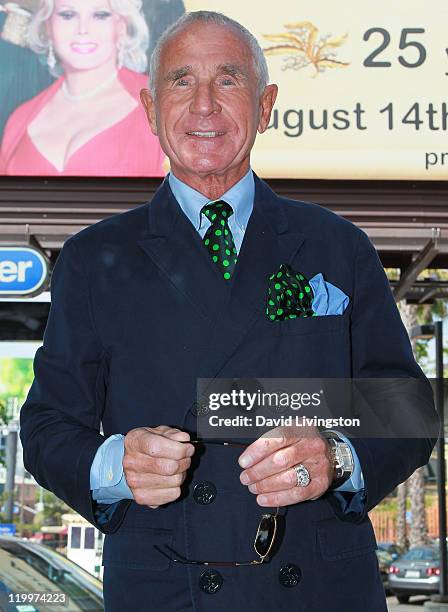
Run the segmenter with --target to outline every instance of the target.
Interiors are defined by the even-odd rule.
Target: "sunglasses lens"
[[[255,549],[259,555],[263,557],[267,555],[272,545],[275,533],[276,525],[275,521],[275,517],[271,515],[263,515],[258,530],[255,542]]]

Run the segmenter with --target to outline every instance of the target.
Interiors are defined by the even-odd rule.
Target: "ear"
[[[277,97],[278,91],[278,86],[275,84],[271,84],[266,86],[260,98],[260,110],[261,108],[259,123],[257,128],[259,133],[263,133],[267,128],[269,124],[272,109],[275,103]]]
[[[140,99],[143,106],[145,110],[150,127],[154,135],[157,135],[157,129],[155,108],[155,104],[152,95],[148,89],[142,89],[140,92]]]
[[[124,17],[120,16],[119,18],[118,27],[118,33],[119,39],[123,38],[126,36],[127,32],[127,21]]]

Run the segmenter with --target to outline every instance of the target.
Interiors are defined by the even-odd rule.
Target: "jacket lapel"
[[[148,206],[148,234],[144,239],[139,241],[139,245],[164,274],[169,282],[188,299],[205,319],[209,321],[214,319],[223,302],[227,299],[230,290],[221,279],[208,253],[204,247],[200,236],[183,212],[172,194],[167,177],[165,179]]]

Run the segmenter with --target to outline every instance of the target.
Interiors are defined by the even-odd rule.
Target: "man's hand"
[[[181,493],[180,485],[184,482],[187,470],[190,466],[195,449],[193,445],[181,443],[190,440],[189,434],[178,429],[162,425],[154,428],[146,427],[136,428],[128,432],[124,440],[125,451],[123,459],[123,467],[127,483],[133,494],[136,503],[154,508],[173,501],[179,497]]]
[[[239,463],[241,467],[246,468],[240,475],[240,479],[243,484],[248,485],[249,490],[257,496],[257,503],[262,506],[274,507],[281,506],[286,506],[310,499],[314,500],[324,494],[331,484],[333,479],[333,465],[328,442],[315,427],[302,428],[286,427],[278,427],[266,433],[250,445],[240,456]],[[297,486],[297,477],[294,468],[300,462],[307,468],[310,475],[310,483],[305,487]]]

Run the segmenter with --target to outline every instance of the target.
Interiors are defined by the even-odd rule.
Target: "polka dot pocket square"
[[[293,270],[288,264],[282,264],[277,272],[269,276],[266,315],[272,322],[309,316],[338,315],[343,313],[349,302],[349,297],[337,287],[324,280],[322,273],[318,273],[309,280],[302,274]]]

